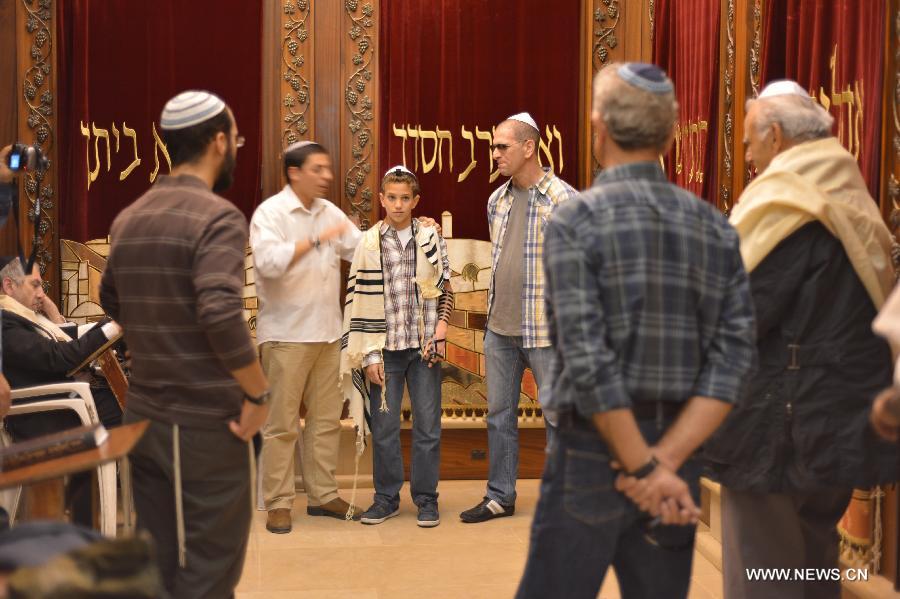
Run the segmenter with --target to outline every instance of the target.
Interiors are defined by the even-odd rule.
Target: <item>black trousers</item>
[[[156,544],[157,559],[165,586],[174,598],[231,598],[242,573],[252,514],[249,445],[235,437],[225,424],[215,430],[179,427],[179,444],[185,536],[186,565],[180,568],[176,518],[176,497],[173,450],[173,426],[166,423],[151,420],[148,429],[130,455],[137,526],[150,532]],[[125,423],[135,422],[144,419],[126,410]]]

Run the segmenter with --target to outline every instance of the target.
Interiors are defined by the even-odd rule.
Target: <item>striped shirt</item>
[[[589,191],[556,210],[547,227],[544,265],[547,275],[548,316],[555,354],[552,364],[553,389],[549,407],[557,409],[573,405],[583,416],[629,406],[636,402],[670,401],[683,402],[698,394],[735,404],[755,359],[755,323],[749,282],[740,253],[738,235],[722,214],[690,193],[668,182],[658,163],[644,161],[603,170]]]
[[[529,188],[529,201],[526,224],[523,286],[522,293],[522,335],[524,348],[546,347],[550,345],[544,302],[544,272],[542,263],[544,240],[544,229],[551,213],[557,205],[575,196],[577,191],[545,167],[545,174],[537,183]],[[492,274],[488,299],[488,312],[489,316],[494,295],[494,277],[503,248],[509,215],[513,202],[512,179],[492,193],[487,205],[488,221],[492,246]]]
[[[128,409],[141,416],[169,423],[206,428],[219,427],[240,414],[244,393],[229,372],[248,365],[257,358],[242,311],[245,254],[248,234],[246,218],[233,204],[213,193],[198,177],[184,176],[161,176],[150,190],[119,214],[111,227],[111,250],[101,284],[101,300],[104,310],[122,325],[132,359],[132,374],[128,395]]]

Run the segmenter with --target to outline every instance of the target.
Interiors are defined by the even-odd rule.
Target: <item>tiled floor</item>
[[[503,599],[513,597],[525,563],[530,525],[537,498],[538,480],[519,481],[516,516],[475,525],[461,524],[457,514],[478,502],[483,495],[484,481],[447,481],[440,484],[441,525],[433,529],[419,529],[415,522],[415,509],[407,495],[403,496],[400,515],[376,527],[326,518],[312,518],[305,515],[306,497],[299,495],[294,508],[294,530],[288,535],[274,535],[265,530],[265,512],[258,512],[254,519],[244,573],[237,592],[237,599],[424,599]],[[721,577],[716,568],[699,554],[695,554],[691,599],[721,598]],[[598,597],[618,599],[619,595],[614,576],[610,573]],[[367,508],[372,489],[364,489],[359,502]]]

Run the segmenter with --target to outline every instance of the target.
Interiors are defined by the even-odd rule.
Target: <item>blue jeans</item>
[[[686,597],[689,589],[694,541],[695,526],[650,526],[650,515],[641,511],[624,495],[615,490],[614,483],[617,473],[609,467],[610,452],[591,422],[577,418],[569,421],[563,416],[550,448],[542,480],[540,496],[533,522],[527,564],[515,598],[520,599],[555,597],[595,599],[599,591],[609,566],[614,566],[622,598],[671,598]],[[689,485],[695,501],[699,506],[699,479],[702,467],[698,460],[690,459],[678,472]],[[654,420],[637,422],[648,444],[655,444],[670,421],[659,427]]]
[[[372,384],[370,402],[373,451],[375,501],[396,509],[399,505],[399,493],[404,481],[404,474],[400,440],[401,408],[404,384],[408,387],[412,411],[412,435],[410,489],[414,503],[418,506],[436,501],[440,462],[441,412],[441,369],[439,364],[430,368],[422,360],[418,348],[396,351],[383,350],[387,411],[382,410],[381,387]]]
[[[488,407],[487,422],[489,449],[489,473],[486,496],[504,505],[514,505],[516,497],[515,485],[518,476],[519,458],[518,427],[518,409],[522,377],[526,366],[531,368],[538,388],[542,393],[549,378],[552,348],[524,348],[521,336],[505,336],[486,329],[484,343],[487,374]],[[550,425],[548,422],[548,440],[550,433]]]

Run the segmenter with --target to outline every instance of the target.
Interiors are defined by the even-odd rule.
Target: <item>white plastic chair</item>
[[[8,416],[68,409],[74,411],[79,417],[83,425],[94,425],[100,423],[93,397],[88,383],[72,381],[21,388],[12,390],[12,403]],[[109,462],[99,466],[97,470],[100,504],[100,530],[103,535],[110,537],[116,537],[117,494],[116,479],[116,462]],[[15,491],[9,511],[11,524],[14,521],[21,493],[21,487]],[[5,428],[0,428],[0,441],[5,447],[11,443],[11,439]],[[126,528],[130,526],[130,501],[124,501]],[[123,489],[130,484],[127,467],[122,467],[122,480]],[[127,492],[123,491],[124,499],[129,499]]]

